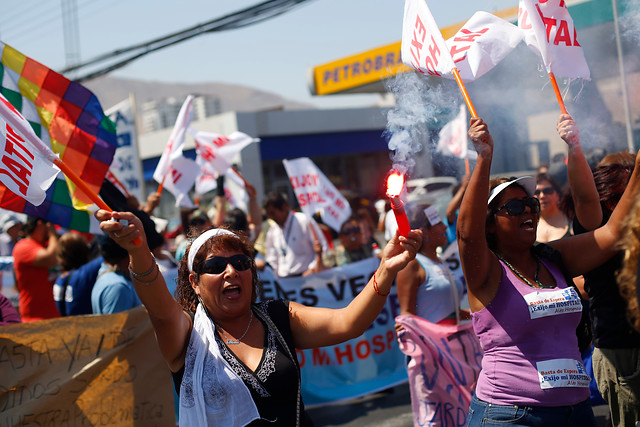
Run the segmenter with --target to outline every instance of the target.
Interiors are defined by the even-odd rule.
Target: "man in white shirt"
[[[327,250],[327,243],[320,228],[314,220],[299,212],[293,212],[285,196],[276,192],[272,192],[265,197],[263,204],[267,217],[277,223],[269,228],[266,237],[265,246],[267,263],[271,266],[278,277],[297,276],[322,271],[325,267],[322,262],[322,252]]]

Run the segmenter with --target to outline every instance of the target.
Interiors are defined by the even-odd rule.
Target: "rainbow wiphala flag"
[[[115,125],[104,113],[96,96],[85,87],[62,76],[0,41],[0,91],[22,114],[30,123],[37,135],[97,194],[100,189],[117,147],[116,130]],[[80,210],[93,203],[72,182],[59,179],[49,189],[44,203],[39,206],[32,205],[0,185],[0,207],[44,218],[65,228],[90,232],[91,217],[89,212]]]

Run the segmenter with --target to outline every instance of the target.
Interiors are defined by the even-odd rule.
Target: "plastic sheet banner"
[[[175,426],[174,402],[170,372],[160,353],[148,316],[143,306],[120,314],[68,317],[0,327],[0,427],[21,425],[74,426]]]
[[[298,350],[297,354],[301,367],[303,399],[306,407],[318,406],[355,398],[380,391],[407,381],[407,374],[404,355],[400,352],[396,339],[394,318],[400,313],[395,284],[381,313],[365,333],[359,337],[334,346],[305,350]],[[309,306],[336,308],[345,307],[364,288],[379,265],[379,258],[371,258],[349,264],[305,277],[276,278],[269,269],[259,274],[262,285],[262,299],[283,298]]]

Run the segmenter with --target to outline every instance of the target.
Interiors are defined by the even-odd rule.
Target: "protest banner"
[[[396,289],[394,285],[381,313],[364,334],[359,337],[334,346],[297,351],[302,377],[302,394],[306,407],[318,406],[355,398],[389,388],[407,381],[405,359],[397,346],[394,319],[399,313]],[[379,265],[379,258],[369,258],[364,260],[303,277],[276,278],[269,268],[258,274],[262,285],[261,299],[272,299],[283,298],[309,306],[336,308],[345,307],[364,288]]]
[[[123,184],[127,193],[134,196],[140,201],[144,201],[145,197],[144,190],[144,183],[142,175],[142,162],[139,154],[137,132],[136,128],[133,93],[128,98],[122,101],[110,108],[105,112],[116,125],[117,134],[117,147],[110,170],[119,182]]]
[[[138,425],[161,426],[175,426],[175,412],[170,372],[159,350],[147,313],[142,306],[122,313],[96,316],[75,316],[0,327],[0,426],[31,425],[71,426],[131,426]]]
[[[410,315],[401,315],[395,319],[404,329],[399,333],[398,340],[401,351],[411,358],[408,365],[408,370],[414,425],[429,425],[446,427],[465,426],[472,395],[481,369],[482,351],[480,343],[473,330],[471,322],[455,325],[434,324],[418,316]]]
[[[290,160],[282,160],[298,202],[303,213],[310,217],[319,212],[324,224],[339,232],[343,222],[351,215],[351,207],[346,199],[314,163],[306,157]]]

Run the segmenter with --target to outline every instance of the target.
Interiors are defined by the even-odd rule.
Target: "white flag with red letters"
[[[42,204],[45,199],[47,190],[51,185],[61,170],[52,163],[59,157],[38,138],[28,121],[21,114],[4,96],[0,95],[0,182],[11,191],[36,206]]]
[[[347,200],[335,187],[331,182],[308,157],[282,161],[287,173],[301,209],[308,217],[312,217],[316,212],[320,212],[323,223],[339,232],[343,222],[351,216],[351,208]]]
[[[466,158],[468,150],[467,128],[466,109],[465,105],[461,105],[457,116],[443,127],[439,133],[439,138],[436,150],[445,155],[454,156],[460,158]]]
[[[585,59],[583,50],[577,38],[577,32],[564,0],[520,0],[519,9],[518,26],[524,32],[526,44],[540,56],[548,72],[552,72],[557,76],[569,78],[577,78],[590,79],[590,71]]]
[[[446,40],[447,45],[456,68],[464,81],[472,81],[480,77],[493,68],[518,46],[524,37],[524,33],[516,26],[507,21],[486,12],[479,11],[474,14],[454,36]]]
[[[453,77],[454,64],[446,44],[434,18],[424,0],[406,0],[404,12],[401,51],[402,60],[404,64],[423,74],[438,76],[448,76]]]

